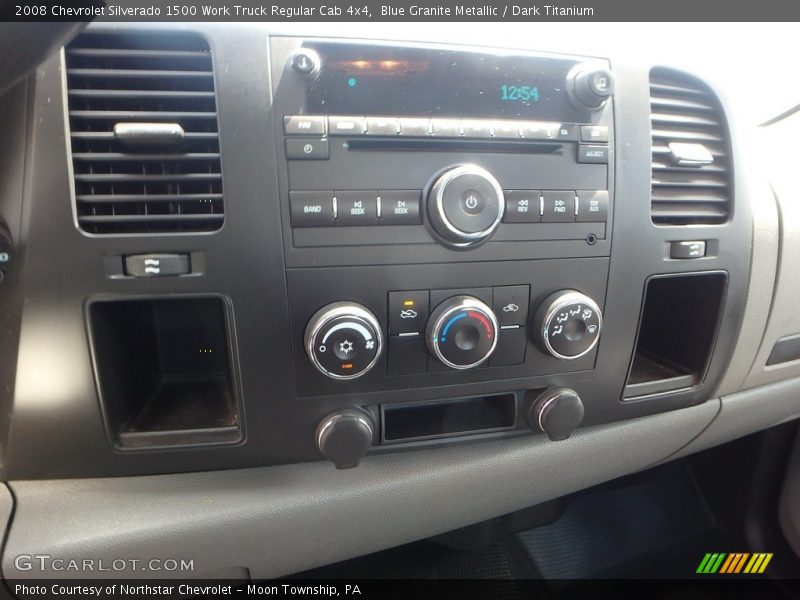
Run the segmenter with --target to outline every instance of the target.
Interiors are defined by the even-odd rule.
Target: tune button
[[[364,374],[374,366],[382,350],[382,337],[380,325],[372,313],[358,304],[346,302],[338,302],[320,309],[312,318],[306,330],[305,340],[306,352],[313,365],[326,376],[336,379],[353,379]]]

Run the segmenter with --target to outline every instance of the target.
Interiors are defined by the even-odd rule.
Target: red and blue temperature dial
[[[427,344],[431,353],[445,365],[454,369],[468,369],[480,365],[494,352],[497,342],[498,322],[491,308],[479,299],[465,295],[450,298],[441,303],[431,314],[426,331]]]

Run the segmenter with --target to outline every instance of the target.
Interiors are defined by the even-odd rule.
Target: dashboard
[[[245,528],[257,515],[269,532],[339,519],[344,542],[336,557],[323,550],[224,560],[205,547],[207,560],[271,577],[458,527],[618,476],[800,415],[793,393],[800,385],[800,322],[791,307],[797,261],[796,208],[780,196],[791,187],[780,161],[753,161],[754,136],[779,149],[798,125],[791,113],[756,133],[753,119],[710,78],[664,60],[632,60],[626,48],[565,41],[558,26],[535,45],[520,36],[505,48],[464,35],[442,44],[432,30],[412,40],[363,28],[338,38],[313,25],[94,24],[1,97],[5,146],[0,156],[0,306],[3,310],[0,376],[13,384],[0,388],[3,474],[19,499],[17,522],[44,548],[66,527],[91,517],[79,508],[104,497],[123,502],[126,485],[159,490],[164,520],[188,489],[202,489],[232,507],[235,526]],[[481,501],[419,518],[405,505],[465,494],[467,481]],[[74,516],[45,534],[38,516],[45,496],[59,493]],[[376,525],[375,534],[357,537],[349,531],[358,512]],[[380,500],[398,512],[395,527],[367,504]],[[745,393],[745,413],[725,412],[724,401]],[[143,543],[130,506],[131,546]],[[178,526],[156,519],[146,536]],[[194,544],[188,534],[175,536],[176,549]],[[507,486],[504,499],[490,495],[497,485]],[[96,551],[112,551],[98,535]]]

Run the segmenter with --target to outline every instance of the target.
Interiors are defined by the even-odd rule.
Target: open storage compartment
[[[516,426],[517,401],[513,393],[443,401],[396,405],[382,405],[383,442],[387,444],[500,431],[512,429]]]
[[[137,448],[238,442],[241,438],[240,416],[232,365],[226,305],[221,297],[188,297],[184,298],[95,301],[88,308],[96,371],[104,413],[112,441],[119,448]]]
[[[711,272],[651,277],[647,283],[635,351],[623,395],[624,400],[692,387],[702,382],[711,356],[722,310],[727,280],[726,274],[722,272]]]

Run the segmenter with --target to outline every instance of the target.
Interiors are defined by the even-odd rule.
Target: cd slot
[[[353,151],[404,151],[449,152],[500,153],[529,154],[564,154],[564,146],[560,143],[547,143],[520,141],[465,140],[390,138],[357,139],[348,139],[345,144],[347,149]]]

